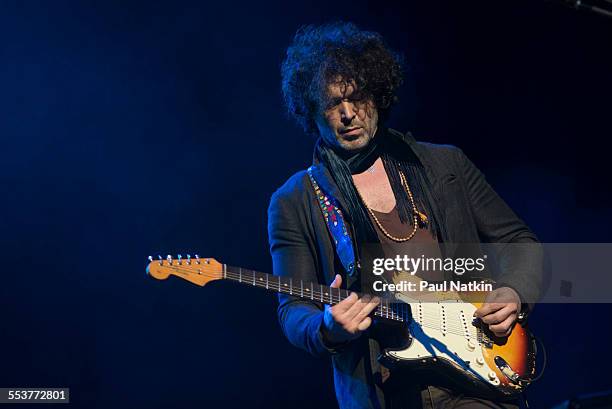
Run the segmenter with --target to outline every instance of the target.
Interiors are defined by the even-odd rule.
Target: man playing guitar
[[[333,288],[360,289],[367,294],[359,298],[354,292],[332,306],[281,293],[278,313],[283,332],[293,344],[317,356],[331,356],[333,364],[337,398],[340,408],[436,408],[459,407],[518,408],[518,399],[495,401],[465,394],[461,390],[424,383],[418,376],[390,371],[374,359],[380,347],[371,336],[373,328],[372,314],[380,305],[380,297],[369,295],[367,277],[360,273],[359,247],[365,243],[378,243],[384,248],[396,247],[403,250],[412,243],[433,244],[448,242],[537,243],[537,238],[492,189],[469,159],[457,147],[416,142],[410,134],[401,134],[384,126],[402,79],[400,57],[386,47],[380,35],[360,30],[352,24],[338,23],[319,26],[307,26],[298,31],[282,65],[282,90],[289,113],[302,125],[306,133],[316,138],[313,167],[292,176],[272,197],[269,209],[269,236],[275,276],[327,284]],[[540,283],[538,277],[522,272],[519,265],[504,276],[475,314],[495,337],[503,338],[510,335],[520,314],[526,314],[530,303],[522,301],[535,299]],[[357,255],[354,270],[346,271],[338,255],[338,243],[329,232],[326,218],[339,216],[344,219],[347,234]]]

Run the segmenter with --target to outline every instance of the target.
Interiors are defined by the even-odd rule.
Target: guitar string
[[[339,294],[334,294],[330,286],[328,291],[323,292],[320,290],[326,286],[313,283],[313,289],[298,287],[284,283],[280,283],[278,281],[268,281],[267,288],[283,293],[300,297],[301,298],[333,305],[347,298]],[[407,321],[406,317],[394,310],[388,303],[381,303],[376,307],[375,314],[385,318],[397,321],[401,319],[401,321]],[[245,279],[237,273],[228,271],[227,276],[231,275],[234,280],[248,285],[252,285],[252,279]],[[255,282],[255,286],[265,288],[265,281],[260,277]],[[315,285],[320,288],[314,288]],[[343,290],[346,292],[349,290]],[[341,291],[342,289],[337,289]]]
[[[422,314],[425,319],[429,319],[430,325],[425,326],[438,329],[442,320],[440,314],[432,311],[425,310],[424,314]],[[464,335],[466,331],[464,326],[458,320],[447,320],[446,325],[447,329],[455,330],[449,332],[460,335]],[[289,285],[286,283],[279,283],[278,280],[274,283],[273,289],[277,290],[279,285],[281,285],[281,290],[285,290],[286,293],[290,294],[292,293],[288,290],[291,289],[295,292],[297,288]],[[334,295],[330,288],[329,294],[325,293],[324,297],[324,301],[329,301],[331,296],[332,303],[336,303],[336,295]],[[418,303],[395,303],[403,306],[407,305],[412,307]],[[235,271],[228,271],[228,274],[234,274],[234,278],[239,280],[239,276],[236,276]],[[320,301],[320,297],[306,297],[305,298],[309,298],[313,300]],[[241,280],[248,284],[249,280]],[[414,319],[420,324],[422,324],[420,320]],[[263,282],[262,281],[261,277],[259,277],[259,283]],[[426,304],[421,303],[421,305],[429,306],[427,302]],[[402,317],[405,322],[407,317]],[[340,301],[345,298],[339,298]],[[381,313],[386,314],[386,311]],[[438,322],[438,325],[433,324]],[[475,329],[477,327],[471,327]]]
[[[320,292],[321,288],[325,288],[325,286],[313,283],[313,289],[312,296],[308,297],[307,294],[311,294],[310,288],[300,288],[293,286],[283,285],[277,280],[268,281],[267,288],[289,294],[298,295],[302,291],[305,296],[301,297],[307,299],[332,305],[343,300],[342,296],[334,295],[332,291],[328,291],[324,293]],[[225,273],[226,277],[229,277],[236,281],[239,281],[245,284],[258,286],[266,289],[266,283],[261,276],[257,277],[250,271],[246,273],[251,277],[248,279],[239,273],[228,270]],[[400,318],[405,321],[405,317],[403,317],[389,306],[382,303],[376,308],[382,317],[392,319],[395,317]],[[195,274],[192,269],[183,268],[176,266],[164,266],[173,270],[193,274]],[[198,275],[203,275],[215,279],[220,279],[218,273],[211,273],[199,271]],[[314,289],[315,285],[320,288]]]
[[[406,322],[408,321],[405,316],[401,315],[391,307],[385,307],[380,303],[375,311],[375,315],[392,320]],[[268,281],[268,289],[276,290],[288,294],[297,296],[302,289],[297,287],[280,284],[277,278],[276,282],[272,281]],[[251,276],[250,280],[244,279],[244,275],[231,271],[227,270],[225,276],[246,284],[251,284],[256,276],[254,270],[245,270],[245,272]],[[314,297],[300,297],[307,299],[328,304],[334,304],[345,299],[339,297],[337,302],[335,297],[330,290],[329,295],[325,295],[321,298],[316,296],[317,291],[313,291]],[[464,327],[453,326],[447,325],[448,333],[464,337],[466,335]],[[420,322],[415,319],[420,326],[437,330],[441,330],[440,325],[432,325],[433,323]],[[174,270],[192,274],[195,274],[192,269],[183,268],[176,266],[164,266]],[[215,279],[224,278],[218,276],[218,273],[201,272],[197,275],[203,275]],[[255,285],[266,289],[265,282],[261,277],[255,281]],[[427,315],[433,321],[439,321],[439,315]],[[412,307],[411,303],[402,303],[402,306],[408,306]],[[472,325],[471,329],[476,329],[477,334],[479,329]],[[318,284],[312,283],[320,288],[324,286]],[[385,311],[384,307],[390,311]],[[469,335],[473,335],[471,330]],[[271,276],[275,278],[280,276]],[[310,289],[303,289],[305,291]],[[263,275],[264,273],[258,273]]]
[[[405,322],[407,321],[406,317],[401,315],[390,307],[385,307],[390,309],[390,312],[385,311],[382,304],[377,307],[375,315],[398,321],[394,317],[400,318]],[[254,278],[257,278],[253,271],[248,270],[247,274],[251,274],[251,279],[241,279],[240,274],[230,271],[226,271],[226,277],[230,277],[237,281],[241,281],[245,284],[251,284]],[[279,287],[278,279],[276,282],[272,281],[268,281],[268,288],[289,294],[291,294],[289,286],[283,285]],[[465,336],[465,329],[457,326],[447,326],[448,330],[446,332],[461,336]],[[301,297],[307,299],[309,298],[314,301],[326,303],[335,303],[336,301],[332,293],[331,298],[327,296],[323,296],[323,301],[321,301],[321,297]],[[440,325],[433,325],[425,322],[421,323],[417,320],[416,320],[421,326],[438,330],[441,330]],[[255,281],[255,286],[266,288],[262,277],[258,277],[259,279]],[[173,266],[172,269],[193,274],[193,270]],[[217,274],[213,273],[200,272],[200,274],[213,278],[221,278]],[[439,321],[439,316],[436,317],[431,320],[435,321]],[[290,286],[297,292],[298,291],[297,287]],[[411,304],[403,303],[403,306],[407,306]],[[316,285],[320,287],[324,287],[317,284]],[[473,336],[473,333],[468,334]],[[456,331],[452,331],[453,328]]]
[[[226,276],[248,285],[252,285],[253,278],[256,278],[255,285],[265,289],[265,282],[262,277],[258,277],[251,272],[246,272],[247,276],[250,275],[251,279],[244,279],[245,275],[241,275],[235,272],[227,271]],[[297,295],[301,289],[293,286],[285,285],[288,283],[281,283],[277,280],[275,281],[268,281],[268,288],[277,291],[292,295]],[[336,297],[331,291],[323,294],[323,301],[321,301],[321,297],[316,295],[320,292],[315,290],[311,293],[311,297],[305,296],[303,298],[319,302],[336,304]],[[435,325],[434,322],[440,322],[440,315],[433,315],[430,313],[424,318],[430,318],[430,322],[419,322],[419,320],[415,320],[420,326],[437,330],[441,330],[441,325]],[[385,318],[393,319],[393,315],[400,317],[405,321],[408,321],[405,316],[401,316],[396,310],[388,313],[382,309],[383,305],[379,305],[375,314]],[[467,335],[464,327],[456,325],[447,325],[447,331],[448,333],[464,337]],[[477,328],[472,326],[468,334],[468,338],[477,338],[477,333]],[[411,305],[407,303],[401,303],[402,307]],[[315,284],[320,287],[324,287],[317,284]],[[338,302],[342,300],[340,297]],[[473,330],[476,330],[475,335]]]
[[[291,287],[282,285],[279,287],[279,282],[272,282],[268,281],[268,289],[274,290],[288,294],[297,296],[297,294],[292,294],[289,290]],[[227,271],[226,277],[231,277],[233,280],[241,282],[248,285],[252,285],[253,280],[253,276],[251,273],[251,279],[244,279],[244,275],[242,276],[243,280],[240,280],[240,275],[234,272]],[[464,328],[453,326],[447,326],[448,330],[445,332],[466,338],[466,334]],[[329,296],[323,296],[323,301],[321,301],[321,297],[316,296],[317,291],[314,291],[315,297],[310,297],[306,296],[301,298],[309,299],[329,304],[329,301],[336,303],[335,296],[330,299]],[[394,320],[391,316],[392,314],[381,309],[382,305],[378,305],[375,315]],[[422,323],[417,320],[416,321],[420,326],[437,330],[441,330],[440,325],[433,325],[433,323]],[[266,288],[265,283],[259,276],[259,279],[255,280],[255,286],[262,288]],[[477,332],[475,335],[471,330],[467,337],[469,339],[477,339]],[[215,273],[201,273],[212,278],[219,278]],[[397,317],[401,317],[404,323],[408,321],[404,316],[402,316],[395,311],[393,313]],[[299,289],[296,287],[292,287],[294,289],[294,293],[299,293]],[[402,308],[410,306],[409,304],[403,303]],[[176,270],[189,271],[191,270],[179,269],[175,267]],[[432,321],[438,320],[436,316]],[[473,330],[478,328],[472,327]]]

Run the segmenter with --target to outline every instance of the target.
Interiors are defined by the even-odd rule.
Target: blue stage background
[[[485,173],[493,186],[545,242],[612,242],[610,160],[612,75],[612,19],[571,10],[560,3],[535,0],[452,2],[439,0],[423,2],[315,2],[4,1],[0,2],[0,144],[2,278],[0,284],[0,387],[70,386],[73,407],[102,408],[335,408],[330,362],[315,359],[287,344],[277,324],[274,295],[221,281],[202,289],[177,279],[159,283],[144,276],[147,255],[196,253],[229,263],[271,272],[266,233],[266,212],[270,194],[292,174],[310,164],[313,142],[284,114],[279,87],[279,67],[293,34],[300,25],[342,19],[381,33],[393,47],[405,53],[409,68],[399,104],[389,123],[398,130],[412,130],[417,139],[460,146]],[[546,408],[575,394],[612,388],[608,340],[611,305],[541,305],[532,316],[532,327],[546,343],[550,363],[544,378],[528,391],[532,408]]]

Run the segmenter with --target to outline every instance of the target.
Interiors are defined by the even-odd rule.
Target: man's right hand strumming
[[[372,320],[369,316],[380,302],[380,298],[366,295],[359,299],[356,293],[351,293],[350,296],[333,306],[326,305],[324,313],[324,325],[321,327],[324,343],[331,346],[344,343],[357,338],[366,330],[370,327]],[[330,286],[332,288],[340,288],[342,282],[342,278],[338,273]]]

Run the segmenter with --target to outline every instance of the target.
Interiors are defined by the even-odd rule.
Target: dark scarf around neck
[[[366,148],[351,156],[347,156],[331,147],[320,138],[317,141],[314,153],[315,162],[320,162],[328,169],[345,201],[349,218],[355,229],[357,243],[379,243],[378,236],[366,210],[365,205],[360,199],[353,182],[352,175],[365,171],[380,157],[381,157],[396,200],[396,205],[400,219],[404,223],[412,223],[413,213],[409,197],[401,183],[400,170],[405,175],[416,203],[417,209],[427,215],[428,220],[427,227],[440,242],[444,236],[443,227],[439,222],[430,183],[428,179],[423,166],[409,146],[385,129],[380,129]]]

